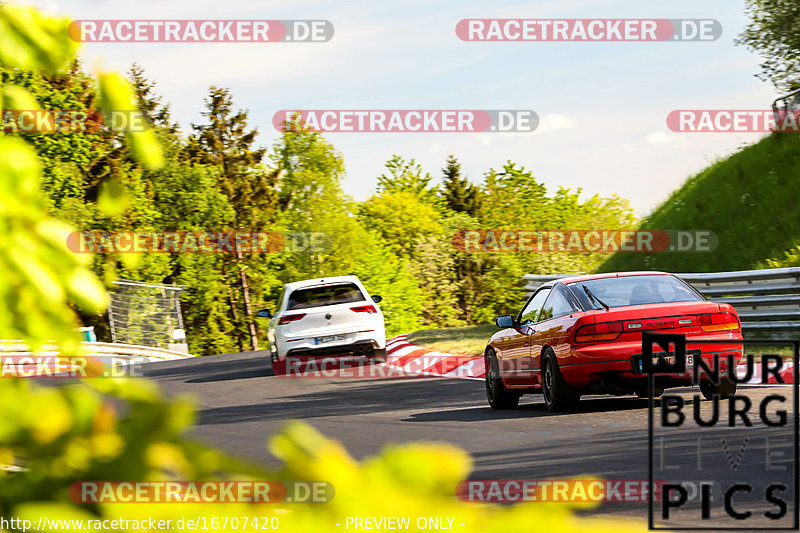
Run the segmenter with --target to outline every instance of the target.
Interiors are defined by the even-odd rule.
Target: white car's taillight
[[[284,315],[280,317],[278,324],[281,325],[287,324],[302,319],[307,314],[303,313],[298,314]]]
[[[378,313],[376,309],[373,305],[369,304],[367,305],[355,306],[350,308],[352,311],[357,312],[365,312],[370,314],[374,313]]]

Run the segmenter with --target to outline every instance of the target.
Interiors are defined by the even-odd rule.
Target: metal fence
[[[800,88],[778,98],[773,102],[772,106],[774,117],[776,124],[780,123],[787,113],[800,111]]]
[[[701,293],[712,301],[720,303],[728,303],[734,306],[740,316],[745,335],[752,338],[784,337],[789,332],[796,334],[800,331],[800,267],[709,273],[695,273],[675,274],[680,278],[691,284]],[[525,284],[524,289],[528,294],[545,282],[566,277],[570,275],[525,275],[522,279]]]
[[[108,311],[112,342],[155,347],[179,351],[188,351],[186,343],[179,297],[184,286],[175,286],[144,283],[126,280],[113,281],[115,288],[111,293],[111,300]]]

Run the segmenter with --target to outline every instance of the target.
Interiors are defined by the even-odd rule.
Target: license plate
[[[693,366],[693,354],[688,354],[687,352],[686,359],[686,368]],[[669,356],[663,358],[671,364],[674,364],[675,360],[675,355]],[[643,365],[642,358],[638,358],[638,368],[639,372],[643,372]],[[654,365],[657,361],[659,357],[655,356],[653,358]]]
[[[341,335],[333,335],[320,337],[316,337],[314,340],[315,345],[345,340],[348,336],[343,334]]]

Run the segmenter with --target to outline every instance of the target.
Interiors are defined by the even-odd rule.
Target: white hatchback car
[[[257,316],[270,318],[268,333],[273,362],[291,356],[353,355],[373,358],[380,361],[386,360],[386,340],[383,315],[377,304],[382,300],[378,295],[371,296],[356,276],[340,276],[299,281],[286,284],[280,296],[274,314],[265,308],[259,311]]]

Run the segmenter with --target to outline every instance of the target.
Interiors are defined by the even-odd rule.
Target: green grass
[[[767,258],[784,257],[785,252],[800,242],[800,135],[788,133],[771,135],[710,166],[702,172],[690,178],[650,215],[644,220],[639,230],[710,230],[716,233],[719,240],[717,248],[711,252],[678,253],[668,252],[647,254],[637,253],[616,253],[599,268],[601,272],[633,270],[663,270],[673,272],[708,272],[759,268]]]
[[[768,354],[781,356],[786,361],[791,361],[793,354],[793,349],[791,346],[784,344],[773,345],[761,344],[749,344],[745,341],[744,348],[744,353],[747,354],[753,355],[755,360],[760,361],[762,355]]]
[[[492,323],[483,325],[453,328],[421,330],[408,334],[408,342],[430,350],[465,356],[482,356],[489,339],[499,329]]]

